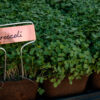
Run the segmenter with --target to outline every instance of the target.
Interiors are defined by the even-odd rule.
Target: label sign
[[[34,25],[32,25],[34,24],[30,25],[16,26],[8,27],[4,28],[0,28],[0,44],[5,44],[18,42],[29,41],[36,40],[35,31]]]

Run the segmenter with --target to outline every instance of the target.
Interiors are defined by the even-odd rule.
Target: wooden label
[[[17,43],[15,42],[19,42],[28,41],[36,40],[35,29],[33,24],[31,25],[27,25],[19,26],[15,26],[3,28],[0,28],[0,44]]]

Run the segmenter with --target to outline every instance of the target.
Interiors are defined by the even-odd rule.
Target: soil
[[[50,80],[46,80],[43,85],[43,86],[45,90],[45,95],[49,97],[53,97],[68,96],[73,94],[82,93],[85,89],[87,84],[88,78],[89,77],[85,76],[84,77],[83,76],[81,80],[74,79],[73,82],[73,83],[71,86],[69,83],[68,77],[67,77],[62,81],[60,85],[59,84],[57,88],[55,88],[53,87],[53,83],[50,82]]]
[[[95,89],[100,89],[100,72],[99,74],[95,73],[94,73],[91,79],[92,81],[92,87]]]
[[[1,86],[0,91],[0,100],[35,100],[37,92],[38,85],[39,84],[34,81],[32,82],[28,80],[22,80],[20,81],[10,81],[6,82],[2,83],[4,84],[0,83]]]

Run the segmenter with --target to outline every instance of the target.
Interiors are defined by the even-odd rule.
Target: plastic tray
[[[100,91],[88,91],[88,92],[81,94],[76,95],[68,97],[64,97],[56,98],[45,98],[41,97],[38,99],[36,100],[100,100]]]

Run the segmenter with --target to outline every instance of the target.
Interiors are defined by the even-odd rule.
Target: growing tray
[[[100,100],[100,91],[88,91],[85,93],[76,95],[67,97],[53,98],[45,98],[41,97],[36,100]]]

